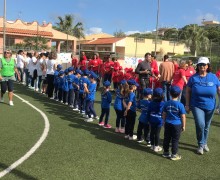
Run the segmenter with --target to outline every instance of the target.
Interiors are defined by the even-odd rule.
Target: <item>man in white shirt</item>
[[[23,50],[19,50],[17,54],[17,69],[20,75],[21,81],[20,79],[21,83],[24,83],[24,63],[25,61],[24,54]]]

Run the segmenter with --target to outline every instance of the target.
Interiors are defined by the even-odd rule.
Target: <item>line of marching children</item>
[[[185,114],[186,114],[184,106],[177,100],[181,93],[181,89],[177,86],[172,86],[170,92],[172,100],[165,102],[163,100],[163,91],[160,87],[153,90],[150,88],[143,89],[143,99],[136,103],[136,97],[135,92],[139,85],[133,78],[128,80],[121,80],[117,89],[114,103],[114,107],[116,114],[116,124],[115,133],[125,133],[125,138],[131,140],[136,140],[140,143],[145,141],[152,151],[158,152],[162,151],[162,148],[159,146],[160,132],[163,125],[165,129],[163,144],[163,157],[169,158],[173,160],[178,160],[182,158],[178,153],[178,145],[181,132],[185,130]],[[112,101],[112,95],[110,91],[111,81],[103,81],[103,89],[101,92],[101,114],[100,119],[97,115],[94,108],[95,95],[96,95],[97,82],[98,77],[96,73],[86,70],[82,71],[78,69],[75,72],[73,67],[70,67],[64,71],[62,71],[62,66],[58,65],[56,70],[54,83],[55,87],[54,96],[56,100],[70,106],[75,111],[77,111],[82,114],[86,122],[91,122],[95,119],[99,120],[98,125],[108,129],[112,126],[108,123],[110,114],[110,108]],[[140,110],[141,114],[139,118],[139,122],[137,132],[137,138],[134,134],[134,129],[136,118],[136,110]],[[172,144],[171,152],[170,154],[169,147],[170,143]],[[144,131],[144,138],[142,138],[142,131]]]

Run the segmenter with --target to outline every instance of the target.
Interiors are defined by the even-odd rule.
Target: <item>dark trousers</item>
[[[112,74],[110,74],[106,73],[105,75],[104,73],[104,81],[108,81],[111,82],[112,78]]]
[[[125,130],[125,134],[131,136],[129,137],[133,137],[134,126],[135,124],[136,116],[136,112],[129,110],[127,113],[126,119]]]
[[[91,114],[93,114],[95,118],[97,116],[95,111],[94,108],[94,101],[91,101],[87,100],[86,103],[86,116],[87,114],[89,118],[91,118]]]
[[[78,107],[80,111],[80,113],[83,113],[81,112],[85,110],[84,107],[84,100],[85,102],[84,94],[79,94],[79,107]]]
[[[146,124],[140,121],[139,122],[137,132],[137,139],[140,140],[142,139],[142,132],[144,129],[144,140],[147,142],[151,141],[150,140],[150,127],[149,123]]]
[[[115,109],[116,115],[116,127],[119,128],[121,123],[121,128],[124,128],[125,126],[125,122],[124,111],[123,110],[119,110]]]
[[[171,141],[172,145],[171,151],[173,155],[177,154],[178,150],[178,145],[181,133],[182,127],[181,123],[180,125],[174,125],[169,123],[165,123],[165,127],[164,136],[163,146],[164,152],[169,152],[169,145]]]
[[[24,72],[24,68],[17,68],[18,71],[20,75],[20,82],[23,82]]]
[[[103,119],[105,115],[105,123],[103,124],[107,125],[109,120],[110,108],[102,108],[101,114],[99,122],[100,124],[103,120]]]
[[[73,105],[74,94],[74,90],[72,89],[70,89],[68,95],[68,105]]]
[[[119,83],[118,82],[114,82],[113,85],[114,89],[118,89],[118,85]]]
[[[6,93],[6,92],[8,88],[8,92],[13,92],[14,87],[13,82],[13,80],[9,80],[7,81],[2,81],[1,84],[1,91],[2,95]]]
[[[153,125],[151,125],[150,139],[152,147],[153,146],[158,146],[159,145],[159,141],[160,137],[161,126]]]
[[[58,90],[58,97],[59,101],[62,101],[63,99],[63,90],[64,89],[60,88]]]
[[[69,91],[63,91],[63,101],[64,105],[66,103],[68,103],[68,95]]]
[[[26,86],[28,86],[29,85],[31,81],[30,76],[30,72],[29,74],[28,69],[24,69],[24,72],[26,77],[25,82],[26,82]]]
[[[170,99],[170,89],[171,83],[166,81],[164,81],[162,82],[162,86],[164,93],[164,101],[169,101]]]
[[[53,95],[54,87],[54,75],[48,74],[47,75],[47,80],[48,84],[47,91],[48,96],[50,99]]]
[[[42,77],[43,76],[38,76],[38,89],[41,89]]]
[[[54,89],[54,99],[58,99],[58,85],[55,84]]]
[[[75,97],[74,95],[74,100],[73,104],[74,108],[77,108],[79,105],[79,91],[74,91]]]

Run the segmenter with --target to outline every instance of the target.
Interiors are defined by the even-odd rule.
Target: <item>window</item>
[[[134,42],[141,43],[145,43],[145,39],[143,38],[134,38]]]
[[[15,44],[15,38],[7,37],[6,35],[6,43],[5,41],[6,45],[7,46],[11,46]]]

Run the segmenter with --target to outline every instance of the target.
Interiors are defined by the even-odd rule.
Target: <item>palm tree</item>
[[[66,52],[68,49],[68,35],[71,35],[76,37],[77,38],[83,38],[85,37],[84,33],[84,29],[83,24],[82,22],[79,22],[74,25],[74,16],[72,15],[68,14],[63,17],[59,16],[56,18],[58,18],[58,22],[56,22],[56,26],[54,26],[54,29],[58,30],[67,34],[67,39]]]
[[[193,25],[188,25],[183,28],[180,33],[181,33],[180,38],[186,45],[189,49],[190,48],[191,53],[195,55],[193,56],[197,56],[197,53],[202,50],[203,50],[207,51],[208,49],[209,44],[209,40],[207,36],[207,31],[206,31],[201,27],[195,24],[191,24]]]

